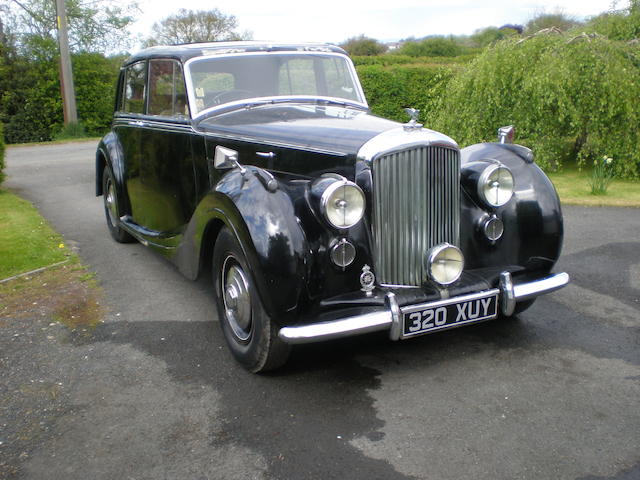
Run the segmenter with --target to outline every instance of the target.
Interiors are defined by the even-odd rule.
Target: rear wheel
[[[265,310],[259,295],[254,286],[247,262],[236,238],[227,228],[223,228],[219,235],[214,248],[212,265],[213,279],[221,328],[228,346],[237,361],[250,371],[257,373],[274,369],[286,363],[291,347],[278,338],[278,329],[271,320]]]
[[[120,219],[119,204],[117,195],[117,191],[113,175],[109,167],[105,167],[103,174],[103,198],[107,225],[113,239],[120,243],[131,243],[135,240],[129,233],[120,227]]]

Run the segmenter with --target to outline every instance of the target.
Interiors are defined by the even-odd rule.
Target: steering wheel
[[[218,105],[232,101],[250,97],[253,96],[253,93],[247,90],[236,89],[237,90],[224,91],[214,96],[210,102],[214,105]]]

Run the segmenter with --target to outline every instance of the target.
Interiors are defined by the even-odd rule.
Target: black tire
[[[135,241],[134,237],[120,227],[119,223],[120,213],[116,187],[113,175],[109,167],[105,167],[103,174],[103,199],[105,212],[106,222],[111,235],[114,240],[120,243],[130,243]]]
[[[264,308],[258,292],[254,284],[246,259],[236,238],[227,228],[223,228],[219,234],[214,249],[212,263],[212,272],[220,325],[227,344],[236,360],[248,370],[255,373],[276,369],[285,363],[290,353],[290,346],[282,341],[278,336],[278,329],[271,320]]]

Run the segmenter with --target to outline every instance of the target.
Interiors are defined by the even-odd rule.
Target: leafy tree
[[[470,36],[470,42],[473,46],[483,48],[493,44],[498,41],[511,37],[522,31],[522,26],[518,25],[505,25],[499,28],[493,26],[477,30]]]
[[[627,8],[619,10],[613,10],[599,15],[593,18],[587,23],[586,30],[600,34],[614,40],[632,40],[640,38],[640,0],[631,0]]]
[[[347,51],[350,56],[372,56],[379,55],[387,51],[387,47],[375,39],[367,37],[364,35],[359,35],[361,36],[349,38],[339,46]]]
[[[131,15],[138,11],[137,3],[124,0],[66,0],[66,12],[69,29],[69,43],[72,51],[96,51],[103,52],[112,51],[118,48],[126,48],[129,44],[129,36],[126,29],[136,19]],[[16,46],[21,53],[37,58],[55,55],[57,51],[57,17],[54,0],[4,0],[4,9],[5,25],[9,25],[15,36]]]
[[[637,127],[640,123],[640,57],[636,46],[600,37],[576,36],[571,33],[559,35],[538,35],[523,41],[505,40],[488,49],[447,86],[447,95],[441,98],[433,128],[446,132],[464,145],[494,139],[497,126],[515,124],[520,142],[534,149],[537,163],[546,168],[558,168],[568,160],[588,165],[604,156],[613,157],[616,174],[628,178],[640,178],[640,132]]]
[[[536,15],[530,20],[529,20],[525,26],[525,31],[529,34],[535,33],[541,30],[549,28],[556,28],[561,31],[566,31],[581,24],[582,23],[565,14],[560,9],[552,13],[540,13]]]
[[[177,14],[172,15],[159,22],[154,23],[151,36],[145,42],[146,46],[165,44],[176,44],[250,39],[252,35],[248,32],[237,32],[238,23],[235,16],[222,13],[217,9],[196,11],[184,9],[180,9]]]

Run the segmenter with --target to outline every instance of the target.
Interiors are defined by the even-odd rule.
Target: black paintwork
[[[188,278],[196,278],[202,270],[222,225],[232,229],[244,252],[267,312],[281,325],[343,316],[347,311],[362,312],[383,307],[385,290],[378,287],[370,297],[360,291],[359,275],[365,264],[372,265],[370,222],[370,207],[362,222],[347,231],[335,231],[319,216],[311,190],[315,180],[324,173],[339,174],[359,184],[371,206],[372,184],[369,163],[357,159],[357,152],[365,142],[382,132],[399,127],[398,123],[376,117],[363,109],[344,106],[294,102],[283,104],[267,104],[206,117],[195,122],[115,112],[113,129],[99,144],[96,160],[96,191],[102,195],[102,172],[105,165],[113,171],[125,229],[175,263]],[[467,264],[462,279],[450,288],[450,296],[496,287],[500,271],[510,270],[516,277],[536,278],[548,273],[558,258],[562,242],[563,227],[559,201],[552,184],[533,162],[529,150],[515,145],[479,144],[461,150],[463,175],[487,161],[500,161],[512,169],[516,182],[515,198],[502,208],[490,209],[481,204],[472,188],[463,184],[461,195],[461,245]],[[348,238],[357,248],[356,262],[343,270],[331,264],[327,249],[337,238]],[[185,60],[201,53],[203,48],[188,46],[147,50],[131,58],[129,62],[151,57]],[[477,227],[480,217],[495,212],[505,223],[505,235],[494,245],[486,240]],[[441,298],[439,289],[427,284],[422,288],[396,289],[400,306]],[[214,152],[217,145],[237,150],[239,162],[248,169],[243,176],[238,169],[220,170],[213,167]],[[267,187],[268,172],[278,180],[275,191]],[[251,44],[250,48],[263,49],[269,46]]]

